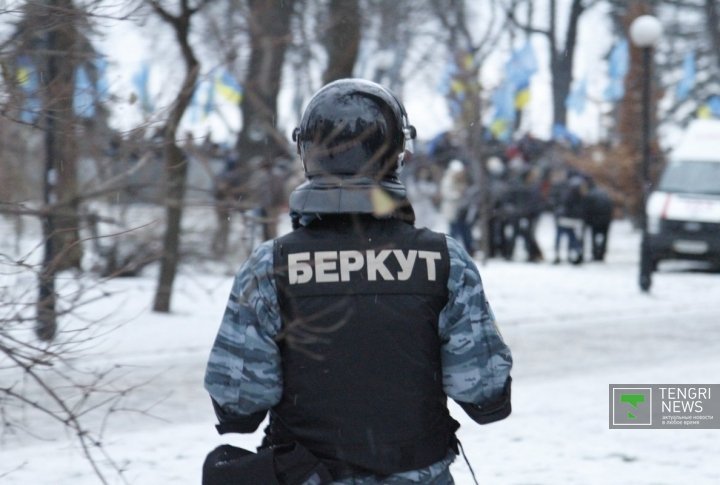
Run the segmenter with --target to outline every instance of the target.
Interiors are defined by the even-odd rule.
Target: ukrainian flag
[[[517,110],[523,110],[527,106],[530,101],[531,97],[530,91],[529,84],[519,87],[515,94],[514,101],[514,105]]]
[[[242,87],[230,73],[226,69],[221,75],[216,78],[215,83],[215,90],[221,97],[230,102],[237,104],[242,101],[243,93]]]

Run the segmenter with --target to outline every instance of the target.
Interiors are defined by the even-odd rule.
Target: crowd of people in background
[[[448,134],[444,134],[429,144],[425,153],[420,155],[411,184],[416,186],[414,201],[423,198],[432,200],[443,219],[439,224],[446,224],[448,233],[462,243],[471,255],[481,250],[478,240],[482,203],[488,204],[488,256],[513,260],[521,244],[527,262],[551,261],[556,264],[564,262],[578,265],[588,260],[604,262],[610,226],[613,219],[613,201],[609,194],[588,175],[567,164],[553,149],[553,142],[545,142],[528,135],[507,146],[498,143],[490,144],[491,154],[484,161],[484,167],[475,168]],[[540,216],[545,213],[552,214],[555,225],[555,238],[552,256],[544,254],[536,238],[536,230]],[[489,193],[485,196],[479,182],[478,169],[487,177],[483,188]]]
[[[613,201],[607,192],[587,174],[568,164],[552,141],[541,140],[528,134],[513,143],[505,144],[489,136],[484,145],[486,156],[481,167],[473,166],[471,158],[449,132],[439,135],[417,151],[402,174],[415,210],[418,225],[445,231],[463,244],[469,254],[474,255],[485,249],[489,258],[516,259],[519,253],[529,262],[543,262],[580,264],[586,261],[605,261],[609,231],[613,218]],[[262,240],[272,237],[274,233],[266,227],[277,227],[278,210],[287,195],[284,187],[294,172],[290,159],[271,165],[257,163],[243,171],[233,151],[229,150],[224,156],[225,165],[215,176],[215,192],[218,229],[213,239],[213,250],[220,255],[225,252],[232,213],[249,213],[263,223]],[[552,254],[545,254],[536,237],[538,222],[543,214],[552,214],[555,225],[555,236]],[[487,204],[487,245],[481,244],[483,204]],[[254,193],[253,188],[263,187],[260,193]],[[483,173],[486,178],[484,184],[479,183]]]

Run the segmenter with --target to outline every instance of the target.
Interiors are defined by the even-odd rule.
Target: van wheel
[[[657,267],[657,260],[652,257],[648,248],[644,244],[641,250],[640,271],[640,275],[639,284],[642,291],[646,292],[650,289],[652,282],[652,273]]]

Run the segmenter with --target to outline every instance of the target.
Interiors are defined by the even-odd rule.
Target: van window
[[[720,195],[720,163],[706,162],[680,161],[669,162],[661,178],[659,186],[659,190],[667,192],[694,193],[703,194]]]

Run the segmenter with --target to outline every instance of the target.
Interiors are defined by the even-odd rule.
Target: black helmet
[[[305,110],[299,127],[294,130],[293,135],[308,181],[296,189],[290,196],[290,209],[302,213],[315,212],[320,213],[377,212],[372,202],[372,192],[380,187],[397,199],[405,199],[405,188],[398,178],[403,162],[407,141],[415,137],[415,129],[409,124],[404,107],[390,91],[375,83],[360,79],[341,79],[324,86],[313,97]]]

